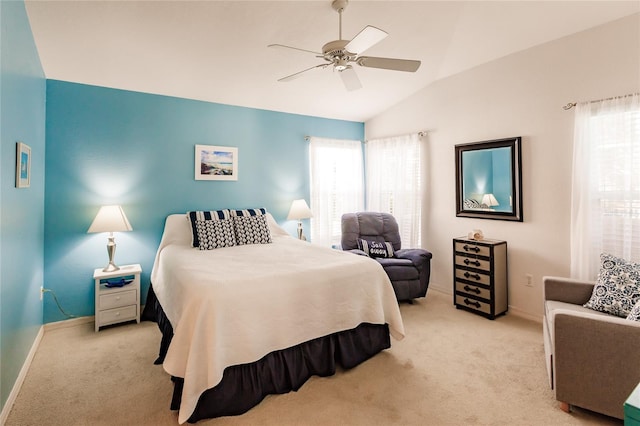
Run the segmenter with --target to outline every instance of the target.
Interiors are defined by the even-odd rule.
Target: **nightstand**
[[[103,272],[102,268],[95,269],[93,276],[95,283],[95,331],[98,332],[100,327],[134,320],[138,323],[140,322],[140,282],[141,266],[138,264],[121,266],[119,270],[110,272]],[[109,281],[114,282],[120,279],[127,281],[132,280],[131,282],[121,287],[114,286],[110,287],[107,285]]]

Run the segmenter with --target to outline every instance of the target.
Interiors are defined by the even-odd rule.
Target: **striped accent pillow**
[[[264,208],[259,208],[255,209],[232,210],[230,212],[232,216],[242,217],[255,216],[265,215],[266,213],[266,209]]]
[[[200,247],[200,242],[198,236],[197,221],[202,221],[213,220],[217,221],[226,220],[231,220],[231,213],[227,208],[222,210],[210,211],[193,211],[187,212],[187,217],[190,222],[191,227],[192,231],[192,247]]]
[[[272,237],[266,219],[266,208],[251,208],[253,209],[231,210],[231,214],[233,218],[236,236],[236,241],[238,245],[253,244],[265,244],[272,243]]]

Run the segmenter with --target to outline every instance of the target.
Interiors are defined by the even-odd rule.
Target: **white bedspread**
[[[354,328],[361,323],[388,324],[392,336],[398,340],[404,337],[403,323],[391,283],[379,263],[369,258],[304,242],[290,236],[269,217],[274,244],[240,246],[203,251],[191,247],[190,225],[185,215],[170,215],[167,220],[151,275],[151,281],[157,297],[173,327],[174,335],[164,362],[165,372],[185,379],[178,422],[184,423],[192,413],[202,392],[219,384],[225,367],[257,361],[272,351],[283,349],[329,334]]]

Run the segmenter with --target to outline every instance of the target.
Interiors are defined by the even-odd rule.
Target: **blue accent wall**
[[[297,222],[285,220],[292,200],[299,198],[309,200],[308,135],[332,138],[364,140],[364,123],[326,119],[105,88],[52,80],[47,80],[45,235],[45,268],[46,286],[54,290],[66,312],[79,316],[94,315],[93,270],[107,264],[107,234],[86,234],[87,230],[101,205],[121,204],[133,228],[132,232],[116,233],[116,264],[140,263],[143,268],[142,281],[143,303],[149,283],[149,277],[167,214],[206,209],[266,207],[293,236]],[[196,144],[238,147],[238,181],[196,181],[194,177]],[[49,322],[66,319],[51,300],[45,298],[44,321]]]
[[[0,407],[4,406],[32,346],[42,323],[42,307],[40,299],[40,287],[43,282],[45,128],[45,97],[46,83],[31,31],[24,3],[20,1],[0,1],[0,163],[0,391]],[[31,179],[29,188],[15,189],[16,144],[19,140],[29,145],[32,151]]]

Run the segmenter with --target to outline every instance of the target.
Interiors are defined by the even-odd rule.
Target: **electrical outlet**
[[[526,280],[526,284],[524,284],[528,287],[533,287],[533,278],[532,274],[526,274],[525,276]]]
[[[40,288],[40,301],[42,301],[43,300],[44,288],[42,285]]]

